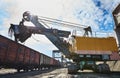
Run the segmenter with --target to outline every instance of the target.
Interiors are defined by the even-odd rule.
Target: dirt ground
[[[80,70],[79,73],[75,74],[68,74],[67,69],[68,68],[59,68],[61,69],[56,69],[52,70],[54,69],[48,70],[37,71],[33,71],[25,72],[17,73],[16,70],[10,69],[4,69],[0,70],[0,78],[120,78],[120,72],[106,73],[107,74],[99,73],[95,73],[90,70],[86,70],[82,72]]]

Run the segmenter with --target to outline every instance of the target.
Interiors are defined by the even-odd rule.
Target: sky
[[[112,12],[116,6],[120,3],[120,0],[0,0],[0,34],[7,37],[11,39],[13,39],[8,36],[8,29],[10,25],[10,23],[17,24],[21,21],[23,12],[28,11],[35,15],[48,17],[61,20],[79,24],[87,26],[91,26],[93,31],[96,32],[107,32],[109,33],[114,32],[114,23],[112,15]],[[32,35],[32,37],[28,39],[25,43],[22,43],[22,44],[32,48],[33,49],[34,49],[49,56],[52,56],[52,50],[58,49],[43,35],[39,35],[35,34],[37,35]],[[27,25],[34,25],[31,23],[24,23]],[[56,26],[56,28],[60,29],[63,27],[59,26]]]

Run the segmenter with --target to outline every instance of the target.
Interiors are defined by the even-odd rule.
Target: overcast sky
[[[115,7],[120,3],[120,0],[0,0],[0,34],[5,36],[9,38],[7,32],[8,34],[8,29],[10,25],[10,23],[18,24],[22,17],[22,13],[25,11],[29,11],[33,14],[35,15],[48,17],[57,19],[74,23],[76,23],[84,25],[91,26],[93,31],[100,32],[100,31],[105,32],[113,32],[114,30],[114,22],[112,16],[112,12]],[[53,54],[51,54],[53,49],[57,49],[45,36],[37,35],[32,35],[32,37],[27,40],[24,44],[25,45],[30,47],[34,49],[50,56]],[[60,28],[57,25],[58,29]]]

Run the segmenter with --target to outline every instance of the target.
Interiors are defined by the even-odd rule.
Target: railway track
[[[47,70],[49,69],[43,70],[38,70],[40,71],[35,70],[26,72],[22,71],[18,73],[17,70],[13,69],[4,69],[0,70],[0,78],[34,78],[35,77],[36,78],[35,76],[41,76],[39,77],[38,78],[42,78],[40,77],[45,75],[49,75],[46,73],[48,73],[55,70],[56,69],[51,69]]]
[[[107,73],[103,74],[105,73],[100,73],[88,72],[84,71],[86,72],[79,72],[75,74],[67,74],[67,68],[62,68],[58,69],[53,69],[47,70],[35,71],[23,72],[17,73],[16,71],[10,70],[9,69],[9,73],[4,73],[6,74],[1,73],[3,74],[0,73],[0,78],[120,78],[120,72],[115,72]],[[7,70],[8,72],[8,69]]]

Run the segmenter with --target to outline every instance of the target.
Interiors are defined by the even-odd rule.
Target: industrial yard
[[[93,27],[89,25],[84,25],[80,24],[57,19],[37,15],[33,14],[29,11],[24,11],[21,16],[21,20],[19,20],[19,24],[11,23],[7,30],[8,34],[9,37],[0,34],[0,78],[120,78],[120,3],[112,10],[111,15],[115,26],[113,27],[112,32],[112,34],[114,30],[114,35],[110,35],[107,31],[108,36],[103,37],[101,36],[97,36],[97,31],[95,31]],[[33,38],[33,34],[34,36],[35,34],[44,36],[56,49],[50,49],[51,55],[53,56],[50,56],[46,54],[40,50],[36,50],[31,47],[30,47],[25,44],[24,44],[28,39],[32,38],[35,40],[42,42],[39,44],[43,44],[46,46],[41,46],[40,49],[44,49],[45,51],[49,52],[47,48],[48,47],[49,47],[48,43],[44,44],[46,41],[41,39],[37,40],[37,37]],[[98,1],[99,5],[95,5],[100,7],[101,5]],[[35,45],[35,43],[31,41],[29,42]],[[55,26],[61,26],[61,28],[57,27]],[[102,33],[101,30],[99,34]],[[102,28],[97,27],[100,29],[102,29]],[[105,10],[103,9],[103,11],[107,11]],[[31,25],[29,24],[27,23],[31,23]],[[39,46],[35,46],[38,47],[39,49]],[[63,28],[66,27],[65,29]]]

